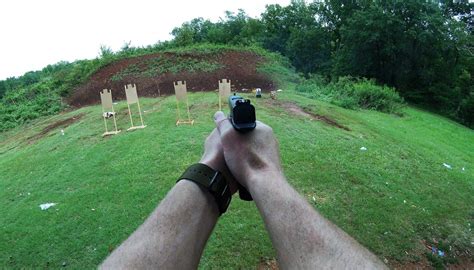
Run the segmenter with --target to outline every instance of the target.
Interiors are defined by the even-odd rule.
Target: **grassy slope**
[[[93,268],[141,223],[172,186],[186,166],[198,160],[202,151],[204,138],[213,128],[211,117],[217,106],[217,96],[213,93],[190,94],[193,117],[197,120],[196,125],[175,127],[175,97],[141,100],[148,128],[103,139],[100,135],[103,130],[100,107],[94,106],[52,117],[39,119],[28,125],[0,134],[0,267],[59,267],[64,263],[75,268]],[[352,111],[301,97],[291,92],[283,92],[279,99],[292,100],[311,111],[331,117],[352,130],[346,131],[300,116],[291,115],[285,109],[266,105],[266,100],[255,100],[259,119],[270,124],[279,140],[285,172],[289,180],[317,209],[382,258],[393,260],[417,260],[424,250],[418,240],[425,239],[449,240],[449,244],[462,250],[468,249],[470,244],[469,222],[473,225],[474,185],[474,132],[449,120],[410,108],[406,108],[406,116],[401,118],[371,111]],[[201,268],[254,268],[262,260],[276,256],[254,205],[234,198],[228,213],[221,218],[201,260]],[[82,112],[87,113],[82,120],[66,128],[64,137],[57,128],[46,137],[32,144],[26,143],[26,138],[37,133],[46,125]],[[118,124],[123,131],[129,125],[125,102],[120,102]],[[55,201],[58,205],[46,211],[40,211],[38,204]],[[452,164],[452,171],[442,166],[442,162]],[[368,151],[359,151],[362,146],[368,147]]]

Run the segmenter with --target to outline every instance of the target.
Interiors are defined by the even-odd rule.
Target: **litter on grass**
[[[366,151],[368,149],[365,147],[361,147],[360,150],[362,151]]]
[[[39,206],[41,209],[42,210],[46,210],[51,207],[56,205],[56,203],[44,203],[46,204],[42,204]]]
[[[64,135],[65,134],[63,129],[61,129],[61,135]]]
[[[443,162],[443,166],[444,166],[449,169],[452,169],[451,165],[444,163]]]
[[[440,257],[444,257],[445,255],[445,253],[441,250],[440,250],[433,246],[434,247],[431,247],[432,254],[438,255]]]
[[[439,249],[435,246],[430,245],[424,240],[422,240],[421,243],[429,250],[430,250],[433,255],[441,257],[445,257],[446,256],[445,252]],[[438,242],[433,239],[433,240],[436,244]]]

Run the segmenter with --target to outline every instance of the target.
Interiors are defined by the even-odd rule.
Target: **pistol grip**
[[[239,183],[238,185],[239,189],[239,196],[241,200],[250,201],[254,200],[253,199],[251,195],[248,190]]]

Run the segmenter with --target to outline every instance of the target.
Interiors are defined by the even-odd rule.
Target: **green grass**
[[[218,109],[216,93],[190,93],[191,114],[196,121],[194,126],[175,126],[175,98],[141,99],[146,129],[124,132],[129,125],[125,102],[120,102],[116,109],[119,113],[118,124],[122,133],[102,139],[103,124],[100,106],[88,107],[47,118],[37,119],[28,124],[0,134],[0,268],[60,268],[64,263],[70,268],[94,268],[142,222],[165,195],[185,168],[198,160],[202,152],[204,139],[213,128],[212,115]],[[426,250],[419,241],[437,239],[446,247],[452,246],[452,251],[446,250],[450,257],[457,251],[473,250],[471,244],[474,209],[474,132],[447,119],[408,107],[401,117],[366,110],[353,111],[303,97],[291,91],[283,91],[279,97],[281,102],[293,102],[311,112],[330,117],[351,130],[346,131],[306,117],[294,115],[282,107],[269,105],[268,99],[254,100],[257,110],[257,118],[272,126],[280,144],[284,170],[289,182],[323,214],[384,260],[405,262],[424,259]],[[236,195],[228,211],[220,220],[206,248],[200,265],[202,269],[255,268],[260,261],[276,256],[254,203],[240,201]],[[66,128],[64,137],[58,128],[37,141],[29,144],[27,139],[41,131],[46,125],[85,112],[81,120]],[[55,201],[57,206],[41,212],[39,204]],[[443,162],[454,166],[451,170],[444,167]],[[363,145],[368,151],[359,150]]]

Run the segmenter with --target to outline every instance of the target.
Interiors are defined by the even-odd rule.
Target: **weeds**
[[[185,71],[190,73],[197,72],[211,72],[224,66],[215,61],[212,61],[194,58],[179,54],[172,57],[164,55],[149,59],[139,64],[130,65],[125,69],[115,74],[111,78],[112,81],[118,81],[130,76],[137,77],[152,77],[167,73],[172,73],[174,74]]]
[[[353,109],[357,108],[375,110],[388,113],[401,114],[401,109],[404,105],[404,101],[394,89],[390,87],[377,85],[374,80],[369,80],[364,78],[358,79],[351,77],[340,77],[337,81],[328,83],[321,77],[317,76],[309,79],[296,86],[296,90],[301,93],[304,93],[308,96],[346,108]]]

